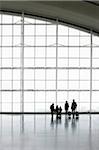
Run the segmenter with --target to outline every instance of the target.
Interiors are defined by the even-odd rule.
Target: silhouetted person
[[[65,103],[65,109],[66,115],[68,113],[69,105],[67,101]]]
[[[52,118],[53,121],[54,108],[54,103],[52,103],[50,107]]]
[[[57,104],[56,107],[56,116],[58,120],[58,111],[59,109]]]
[[[71,108],[73,115],[73,119],[74,117],[75,111],[77,107],[77,104],[73,98],[72,106],[71,104]]]
[[[58,108],[58,104],[56,107],[57,119],[61,119],[61,114],[62,110],[61,106],[59,107]]]

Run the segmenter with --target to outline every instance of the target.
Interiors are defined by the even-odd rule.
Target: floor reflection
[[[90,150],[98,150],[99,148],[98,140],[99,138],[99,115],[80,115],[79,118],[72,118],[74,117],[68,118],[68,116],[64,115],[63,114],[61,119],[57,119],[55,115],[52,119],[50,115],[0,115],[0,143],[3,148],[2,149],[6,147],[6,149],[8,144],[10,148],[10,150],[12,150],[11,148],[16,146],[17,150],[23,148],[25,144],[25,147],[28,147],[29,142],[31,146],[30,150],[31,150],[34,145],[38,150],[41,149],[45,150],[49,147],[51,147],[47,150],[53,149],[51,150],[61,149],[65,150],[66,146],[69,150],[73,149],[76,150],[80,149],[83,150],[83,149]]]

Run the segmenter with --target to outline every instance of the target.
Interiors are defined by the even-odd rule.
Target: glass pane
[[[80,57],[83,58],[90,58],[90,48],[84,47],[80,47]]]
[[[12,93],[10,92],[2,92],[2,102],[6,102],[7,103],[12,101]]]
[[[79,81],[69,81],[69,89],[72,90],[79,90]]]
[[[59,70],[58,71],[58,80],[67,80],[67,79],[68,75],[67,77],[68,71],[66,70],[61,70],[63,69]]]
[[[72,47],[74,48],[69,48],[69,57],[76,58],[74,57],[79,58],[79,48],[76,48]]]
[[[12,34],[12,25],[4,25],[6,26],[2,26],[2,35],[9,36],[13,35]]]
[[[34,103],[24,103],[24,112],[34,112]]]
[[[68,48],[60,47],[58,49],[58,55],[59,59],[61,56],[62,58],[66,57],[67,59],[68,55]]]
[[[21,36],[21,26],[19,25],[13,25],[13,32],[14,36]]]
[[[24,89],[27,90],[29,89],[33,90],[34,88],[34,81],[30,80],[32,81],[24,81]]]
[[[34,58],[34,48],[33,48],[28,47],[24,48],[24,57],[26,58],[31,57],[29,58]]]
[[[41,35],[45,36],[46,30],[46,26],[44,25],[36,25],[36,35]]]
[[[67,83],[69,82],[65,81],[58,81],[58,89],[62,90],[66,90],[67,88]]]
[[[67,27],[63,25],[58,25],[58,33],[59,37],[61,35],[68,35],[68,27]]]
[[[29,92],[24,92],[24,102],[34,102],[34,92],[31,92],[27,91]]]
[[[49,48],[48,46],[47,51],[47,57],[51,58],[49,57],[53,58],[51,57],[56,57],[56,48]]]
[[[79,107],[79,111],[84,112],[89,112],[90,110],[90,104],[88,103],[80,103]]]
[[[35,70],[35,79],[38,80],[45,80],[45,70],[41,70],[37,69],[39,70]]]
[[[35,81],[35,89],[44,90],[45,90],[45,81]]]
[[[4,47],[6,48],[2,48],[2,58],[11,58],[12,56],[12,48],[8,48]]]
[[[68,67],[68,59],[58,59],[58,67]]]
[[[69,70],[69,80],[79,80],[79,70],[75,70],[71,69],[73,70]]]
[[[33,80],[34,78],[34,70],[25,69],[24,72],[24,80]]]
[[[63,102],[65,105],[65,101],[67,100],[67,92],[58,92],[58,102]]]
[[[92,73],[93,80],[99,80],[99,70],[93,70]]]
[[[45,92],[40,92],[42,91],[38,92],[35,92],[35,101],[40,103],[41,102],[45,102]]]
[[[2,103],[2,112],[11,112],[11,108],[12,104],[10,103]]]
[[[56,78],[56,70],[49,70],[49,68],[46,72],[46,79],[49,80],[55,80]]]
[[[19,103],[20,105],[19,101],[20,102],[21,93],[17,91],[18,92],[13,92],[13,102],[15,103]],[[13,110],[14,110],[14,109],[13,108]]]
[[[13,112],[20,112],[20,103],[13,103]]]
[[[38,112],[45,112],[45,103],[36,103],[35,107],[35,111]]]
[[[90,92],[80,92],[80,102],[89,102],[90,104]]]
[[[79,100],[79,92],[69,92],[69,100],[67,101],[72,102],[73,99],[75,99],[75,100],[78,104]]]
[[[96,92],[92,92],[92,102],[94,103],[95,102],[99,102],[99,92],[97,90]]]
[[[56,81],[46,81],[46,89],[49,90],[55,90],[56,88]]]
[[[95,112],[99,112],[99,103],[92,103],[92,111]]]
[[[56,93],[54,92],[46,92],[46,102],[48,102],[55,103],[56,101]]]
[[[25,36],[34,35],[34,25],[24,25],[24,34]]]
[[[56,35],[56,25],[51,25],[47,27],[47,35]]]
[[[3,92],[0,92],[2,105],[2,111],[11,112],[13,107],[13,112],[19,112],[22,105],[20,101],[22,100],[21,97],[22,93],[21,90],[23,90],[24,96],[24,111],[29,112],[34,112],[32,111],[41,112],[49,111],[50,104],[58,102],[59,106],[63,106],[62,107],[64,111],[64,102],[68,99],[70,106],[73,99],[75,99],[78,105],[77,110],[80,111],[89,111],[90,109],[90,62],[91,64],[90,57],[91,43],[90,34],[58,23],[58,37],[56,37],[57,27],[56,22],[51,22],[47,20],[44,21],[39,18],[34,19],[30,17],[24,16],[24,44],[22,38],[22,16],[14,16],[6,14],[2,14],[2,20],[0,14],[0,23],[1,21],[0,30],[0,67],[0,90]],[[94,67],[99,67],[99,36],[92,36],[93,45],[92,50],[93,50],[92,71],[92,90],[98,90],[96,91],[92,91],[92,111],[97,111],[99,110],[98,106],[99,96],[98,92],[99,88],[99,69]],[[58,38],[58,43],[56,42]],[[11,104],[13,100],[13,105]]]

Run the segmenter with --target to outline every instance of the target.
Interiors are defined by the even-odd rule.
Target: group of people
[[[61,119],[61,115],[62,109],[60,105],[60,108],[57,104],[56,106],[56,110],[54,107],[54,103],[52,103],[52,105],[50,107],[52,117],[53,119],[53,114],[56,113],[57,115],[57,120],[58,118]]]
[[[53,114],[56,113],[57,115],[57,119],[61,119],[61,115],[62,109],[60,105],[60,108],[57,104],[56,106],[56,110],[54,107],[54,103],[52,103],[50,107],[52,117],[53,119]],[[75,112],[77,108],[77,104],[73,98],[73,100],[71,106],[71,110],[74,118],[74,116]],[[71,112],[67,111],[69,110],[69,104],[67,100],[65,103],[64,110],[65,108],[65,113],[69,115],[70,117],[71,113]]]
[[[74,113],[77,107],[77,104],[73,98],[73,100],[71,106],[72,113]],[[66,100],[65,105],[65,111],[67,115],[69,108],[69,104]]]

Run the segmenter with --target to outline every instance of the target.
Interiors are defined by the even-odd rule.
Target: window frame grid
[[[92,71],[94,70],[98,70],[99,68],[99,67],[93,67],[92,61],[93,57],[93,47],[99,47],[99,46],[95,45],[93,45],[92,41],[93,37],[93,33],[91,30],[90,33],[88,36],[90,39],[90,45],[85,46],[87,45],[82,46],[80,43],[80,37],[86,37],[79,34],[78,36],[79,38],[79,45],[77,46],[70,46],[69,43],[69,37],[77,37],[77,35],[69,35],[69,28],[68,31],[68,35],[66,35],[68,38],[68,44],[64,46],[59,46],[58,39],[58,37],[63,37],[63,35],[58,35],[58,25],[60,25],[60,21],[59,23],[57,18],[56,21],[54,25],[56,26],[56,46],[51,46],[56,48],[56,66],[54,67],[47,67],[47,48],[49,47],[47,44],[47,37],[51,36],[51,37],[55,35],[47,35],[47,28],[49,25],[45,19],[46,24],[42,24],[40,25],[45,25],[45,33],[46,31],[44,38],[45,36],[45,46],[37,46],[36,43],[36,39],[38,36],[42,37],[39,35],[36,35],[36,30],[37,22],[36,24],[36,19],[35,17],[34,30],[34,46],[26,46],[29,47],[34,47],[34,55],[33,60],[34,58],[34,65],[35,63],[35,59],[37,59],[35,55],[36,48],[39,47],[44,47],[45,52],[45,56],[44,58],[42,57],[45,61],[45,67],[24,67],[24,58],[25,60],[24,53],[24,48],[26,47],[24,43],[24,26],[25,24],[24,19],[25,17],[23,12],[22,15],[22,24],[17,24],[20,25],[21,25],[22,29],[21,33],[21,37],[22,43],[21,41],[21,46],[17,46],[20,47],[22,49],[21,53],[21,57],[18,59],[21,59],[21,67],[13,67],[13,59],[16,59],[14,58],[13,57],[13,48],[16,47],[13,43],[13,37],[15,36],[13,32],[13,24],[14,26],[13,17],[12,15],[12,24],[9,23],[9,25],[12,25],[12,36],[11,34],[12,40],[12,46],[6,46],[2,45],[2,37],[5,35],[2,35],[2,26],[7,24],[3,24],[2,21],[2,15],[4,14],[1,14],[1,47],[1,69],[0,67],[1,73],[1,91],[0,89],[1,95],[1,104],[2,102],[2,93],[3,91],[7,91],[12,92],[12,102],[11,111],[14,112],[13,107],[13,92],[16,91],[20,91],[21,93],[21,112],[24,112],[24,92],[27,91],[34,91],[34,93],[37,91],[42,92],[40,91],[45,91],[45,113],[46,111],[46,103],[47,103],[46,99],[46,95],[48,91],[55,91],[56,93],[56,104],[60,102],[57,101],[57,96],[58,92],[63,91],[67,91],[67,99],[69,99],[69,92],[73,92],[78,91],[79,93],[79,105],[80,103],[80,92],[84,92],[90,91],[90,113],[92,110],[92,103],[94,103],[92,100],[92,93],[95,91],[99,91],[98,89],[93,89],[92,86],[92,82],[95,81],[99,81],[97,80],[93,80]],[[12,83],[11,87],[11,91],[10,89],[6,90],[2,90],[2,69],[11,69],[12,74],[12,78],[11,83]],[[24,89],[24,70],[27,69],[33,69],[34,71],[34,80],[30,80],[33,81],[34,81],[34,90],[32,89]],[[35,77],[35,73],[36,69],[46,70],[45,71],[45,90],[36,89],[35,84],[36,81]],[[67,90],[60,90],[57,85],[59,80],[58,79],[58,71],[59,69],[63,69],[68,70],[68,79],[63,81],[68,81],[67,88]],[[79,90],[70,90],[69,87],[69,81],[71,81],[69,78],[69,70],[72,70],[70,69],[75,69],[79,71],[79,79],[73,81],[78,81],[79,83]],[[90,49],[90,58],[87,59],[90,59],[90,67],[80,67],[80,59],[84,59],[80,57],[80,48],[84,48],[85,47],[89,47]],[[12,56],[11,58],[12,62],[12,66],[10,67],[2,67],[2,59],[5,59],[3,58],[2,57],[2,47],[12,48]],[[59,58],[58,55],[58,48],[61,47],[67,47],[68,49],[68,58],[67,56],[68,63],[68,67],[58,67],[58,60],[64,58]],[[47,90],[46,83],[47,85],[47,81],[52,81],[50,80],[47,80],[47,73],[46,75],[47,69],[55,69],[56,71],[56,80],[51,80],[53,81],[56,81],[56,89],[54,90]],[[69,59],[70,61],[69,52],[69,48],[71,47],[78,47],[79,49],[79,57],[71,58],[74,59],[78,59],[79,61],[79,67],[69,67]],[[15,81],[13,78],[13,69],[20,69],[21,78],[20,81],[21,86],[19,90],[13,90],[13,82]],[[80,70],[82,70],[82,69],[91,71],[90,72],[90,78],[89,80],[81,80],[80,77]],[[85,90],[81,89],[80,91],[80,81],[89,81],[90,80],[90,88],[89,90]],[[35,110],[35,103],[36,105],[35,97],[35,93],[34,96],[34,112]],[[2,111],[2,104],[1,106],[1,113]],[[28,25],[32,25],[34,24],[30,24]],[[65,56],[64,59],[66,59]],[[9,57],[8,59],[10,59]],[[52,57],[51,59],[53,59]],[[38,79],[37,81],[39,81]],[[42,79],[41,81],[43,81]],[[80,33],[80,30],[79,31]],[[39,57],[38,58],[39,60]]]

